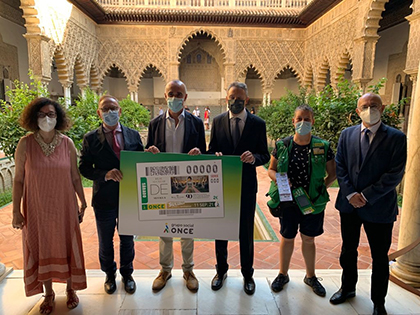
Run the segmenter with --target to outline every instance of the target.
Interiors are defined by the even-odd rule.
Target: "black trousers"
[[[254,251],[254,222],[256,202],[256,193],[251,193],[247,194],[242,191],[241,198],[240,223],[239,228],[240,262],[241,260],[241,272],[244,278],[249,278],[253,276],[254,271],[253,267]],[[227,272],[229,266],[227,262],[228,254],[228,241],[224,240],[216,240],[215,243],[217,265],[216,266],[217,272],[220,276]]]
[[[106,274],[115,274],[117,267],[114,257],[114,244],[113,240],[118,221],[118,209],[108,210],[102,210],[94,208],[99,242],[99,257],[101,268]],[[120,241],[120,274],[124,277],[130,276],[133,272],[133,262],[135,254],[133,235],[119,235]]]
[[[376,304],[384,304],[387,292],[389,279],[389,272],[388,253],[392,239],[392,235],[393,223],[375,223],[362,221],[355,211],[352,213],[340,213],[341,223],[342,247],[340,258],[340,264],[343,270],[342,275],[342,289],[346,291],[355,291],[356,285],[358,278],[357,266],[358,254],[357,250],[359,243],[361,228],[362,224],[367,236],[371,252],[372,260],[371,293],[371,300]]]

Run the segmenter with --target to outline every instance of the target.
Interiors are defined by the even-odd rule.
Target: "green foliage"
[[[7,89],[6,94],[9,99],[10,104],[0,100],[1,113],[0,118],[0,150],[4,152],[6,156],[12,158],[16,149],[19,139],[27,133],[19,124],[19,118],[24,108],[33,100],[39,97],[48,97],[49,95],[47,88],[40,81],[36,80],[32,73],[29,71],[30,83],[29,87],[26,83],[20,82],[17,80],[13,82],[14,88],[12,89]]]
[[[357,100],[363,94],[356,86],[342,78],[338,82],[336,90],[329,86],[325,87],[323,91],[317,94],[313,91],[309,91],[302,88],[298,94],[288,91],[287,95],[282,97],[278,100],[273,101],[271,106],[260,108],[259,116],[265,120],[267,125],[267,134],[273,139],[279,139],[294,134],[294,128],[292,122],[295,108],[300,105],[305,103],[312,107],[314,112],[315,123],[313,127],[313,134],[331,142],[333,149],[337,146],[339,137],[342,130],[350,126],[360,123],[361,121],[355,110],[357,105]],[[397,105],[393,104],[387,105],[381,118],[384,123],[397,128],[401,122],[398,113],[398,108],[403,105],[401,102],[406,102],[405,98]],[[377,84],[368,87],[368,91],[376,93],[384,86],[385,79],[381,79]]]
[[[68,110],[68,114],[73,122],[73,127],[66,133],[74,141],[77,150],[80,150],[82,145],[84,135],[90,131],[96,129],[101,124],[101,120],[97,113],[98,102],[100,97],[94,92],[87,87],[83,96],[79,95],[79,99],[75,101],[75,106],[71,106]],[[120,120],[121,123],[126,126],[138,130],[140,127],[148,125],[150,118],[150,114],[144,107],[133,101],[128,98],[122,100],[119,102],[122,109],[122,114]]]
[[[87,88],[83,96],[79,95],[79,99],[75,99],[75,106],[71,106],[67,111],[70,118],[73,123],[72,128],[66,133],[73,141],[77,149],[80,150],[82,145],[83,137],[86,133],[97,128],[101,124],[101,120],[96,111],[97,111],[98,102],[100,97],[94,92],[91,89]]]
[[[122,124],[126,126],[137,130],[142,127],[147,127],[149,123],[150,119],[150,114],[148,110],[137,102],[131,100],[129,96],[119,102],[122,109],[122,114],[120,120]]]
[[[8,189],[1,193],[0,194],[0,208],[12,202],[12,189]]]

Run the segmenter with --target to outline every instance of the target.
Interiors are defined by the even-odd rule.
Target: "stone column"
[[[51,80],[51,62],[49,52],[49,45],[48,43],[50,39],[44,35],[32,34],[27,34],[23,35],[26,39],[28,44],[28,51],[29,67],[32,71],[35,77],[43,83],[46,84]]]
[[[265,91],[263,94],[263,106],[265,107],[267,104],[267,94]]]
[[[374,61],[375,59],[376,44],[379,38],[380,37],[376,34],[372,35],[366,35],[361,37],[354,40],[354,55],[352,59],[353,61],[353,82],[356,82],[362,89],[364,93],[368,82],[372,80],[373,76]]]
[[[264,106],[270,106],[271,102],[271,91],[269,92],[267,92],[267,96],[266,105]]]
[[[420,85],[416,83],[415,98],[411,108],[412,113],[410,127],[408,131],[409,138],[408,147],[408,158],[406,168],[402,210],[398,246],[399,249],[403,248],[412,243],[420,237],[420,196],[419,192],[420,182],[420,91]],[[420,287],[420,246],[414,247],[414,249],[398,258],[396,263],[392,265],[391,273],[406,283],[416,287]]]
[[[130,95],[131,100],[138,103],[138,92],[136,91],[132,91],[131,90]]]
[[[72,105],[71,104],[72,99],[71,96],[71,90],[72,82],[68,81],[62,82],[60,81],[61,85],[62,84],[64,92],[64,96],[65,104],[67,108]]]

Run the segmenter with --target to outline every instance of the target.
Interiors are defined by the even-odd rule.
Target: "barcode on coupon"
[[[146,170],[146,176],[158,176],[175,175],[179,174],[179,166],[159,166],[157,167],[146,167],[145,172]]]
[[[170,210],[159,210],[159,215],[166,215],[183,214],[197,214],[202,213],[202,209],[174,209]]]

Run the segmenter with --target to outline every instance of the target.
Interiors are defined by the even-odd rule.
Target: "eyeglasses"
[[[51,112],[46,113],[41,111],[42,112],[38,112],[37,114],[38,118],[45,118],[47,116],[50,118],[55,118],[57,117],[57,113],[55,112],[49,111]]]
[[[119,108],[117,107],[113,107],[115,108],[102,108],[98,109],[103,113],[106,113],[110,111],[110,110],[113,111],[119,110]]]

